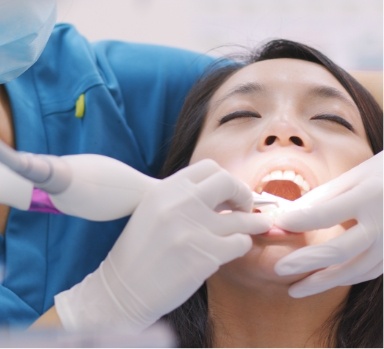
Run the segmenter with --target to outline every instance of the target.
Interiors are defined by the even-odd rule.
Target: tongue
[[[293,201],[300,197],[301,197],[301,191],[298,185],[295,183],[291,181],[285,180],[273,180],[269,182],[268,182],[264,188],[263,187],[263,191],[283,198],[289,200]]]

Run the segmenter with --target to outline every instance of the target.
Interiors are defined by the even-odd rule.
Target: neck
[[[10,107],[10,105],[6,91],[3,85],[0,85],[0,140],[10,146],[14,148],[14,141],[13,128],[12,117]],[[4,233],[6,225],[8,215],[9,211],[9,207],[0,204],[0,236]]]
[[[324,338],[333,338],[335,326],[326,327],[325,324],[332,318],[332,314],[339,308],[347,296],[350,287],[341,287],[316,295],[299,299],[291,298],[288,294],[288,286],[264,283],[258,288],[243,288],[220,279],[207,283],[209,308],[213,326],[215,347],[266,347],[284,348],[295,347],[322,347],[327,346],[331,343],[324,342]]]
[[[14,147],[13,126],[9,100],[4,86],[0,84],[0,140],[13,147]]]

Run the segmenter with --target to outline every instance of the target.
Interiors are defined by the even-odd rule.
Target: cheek
[[[278,260],[298,249],[306,245],[299,242],[297,243],[287,244],[282,243],[269,245],[267,244],[254,244],[254,247],[244,256],[228,263],[222,266],[218,272],[218,276],[240,285],[248,287],[256,287],[266,288],[266,282],[271,282],[283,285],[287,285],[300,280],[310,273],[292,275],[284,277],[278,276],[273,269]]]
[[[201,143],[195,148],[190,161],[190,165],[204,159],[212,159],[221,167],[229,172],[233,176],[241,180],[246,183],[251,183],[253,174],[252,166],[252,162],[243,149],[237,148],[228,142],[219,147],[210,142],[211,143]]]
[[[191,164],[195,163],[204,159],[211,159],[217,161],[215,162],[219,162],[220,159],[221,161],[222,155],[215,148],[211,147],[206,147],[198,145],[197,145],[194,150],[191,157],[190,161],[190,165]]]
[[[336,225],[336,226],[329,228],[323,229],[319,229],[313,232],[306,233],[307,237],[308,245],[316,245],[324,243],[336,237],[341,235],[345,230],[342,225]]]
[[[370,155],[361,156],[361,157],[349,155],[345,155],[336,159],[332,159],[329,163],[331,164],[329,168],[330,168],[330,179],[335,178],[348,171],[365,161],[372,157],[372,153],[368,154]]]
[[[218,140],[214,137],[209,138],[200,140],[197,144],[193,152],[190,162],[192,164],[201,160],[206,159],[211,159],[215,161],[222,167],[230,171],[232,166],[231,167],[231,163],[238,157],[238,151],[232,146],[231,142],[225,142]]]
[[[337,140],[332,140],[323,147],[323,163],[326,164],[327,168],[323,168],[330,174],[330,179],[334,178],[358,165],[373,156],[373,153],[370,147],[366,141],[359,140],[353,141],[346,139],[335,139]]]
[[[347,230],[351,228],[357,224],[357,220],[351,219],[341,224],[325,229],[320,229],[314,232],[306,233],[308,244],[309,245],[316,245],[327,242],[328,241],[341,235]]]

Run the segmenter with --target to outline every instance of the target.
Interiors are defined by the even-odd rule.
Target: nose
[[[263,130],[258,142],[258,149],[261,151],[266,150],[273,149],[277,147],[294,147],[300,150],[306,151],[310,151],[312,148],[312,139],[299,123],[291,120],[280,120],[272,122]]]

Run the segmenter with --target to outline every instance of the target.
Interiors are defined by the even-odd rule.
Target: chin
[[[313,273],[314,271],[306,273],[287,276],[280,276],[276,274],[274,269],[275,265],[280,259],[297,250],[306,246],[319,244],[342,234],[345,230],[346,226],[339,225],[331,228],[321,229],[315,231],[303,233],[292,233],[278,229],[273,228],[267,233],[252,236],[253,243],[253,247],[247,254],[224,265],[219,269],[218,274],[234,284],[243,287],[265,290],[267,285],[287,288],[292,284],[303,279]]]
[[[267,244],[263,243],[259,244],[254,243],[253,248],[246,255],[224,265],[220,269],[218,273],[227,279],[230,278],[232,282],[236,282],[240,286],[250,287],[255,289],[259,288],[264,289],[268,283],[278,286],[283,286],[287,288],[293,283],[303,279],[311,273],[300,274],[288,276],[280,276],[275,273],[274,268],[276,262],[285,256],[303,246],[302,243],[297,242],[288,244],[275,242]],[[257,237],[253,237],[254,241]]]

